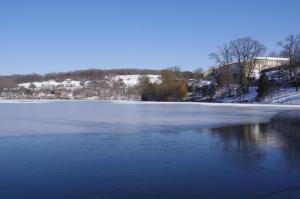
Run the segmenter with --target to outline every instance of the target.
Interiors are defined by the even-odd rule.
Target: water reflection
[[[270,122],[264,123],[250,124],[217,128],[213,128],[206,130],[214,136],[219,138],[222,149],[236,161],[243,164],[243,165],[252,164],[258,161],[266,159],[266,155],[276,151],[276,154],[281,153],[290,165],[299,165],[300,159],[300,112],[290,111],[286,112],[280,113],[273,117]]]
[[[86,198],[211,198],[274,198],[289,198],[292,193],[298,199],[300,195],[300,140],[299,116],[297,112],[288,112],[280,114],[267,123],[263,123],[280,110],[263,108],[212,107],[169,105],[128,105],[92,102],[73,102],[23,106],[2,106],[0,132],[0,198]],[[232,126],[232,124],[254,123],[250,125]],[[231,125],[231,127],[219,128],[211,128],[222,125]]]

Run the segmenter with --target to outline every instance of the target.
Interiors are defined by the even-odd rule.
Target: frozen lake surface
[[[132,103],[88,101],[60,101],[47,103],[0,103],[0,198],[15,198],[283,198],[300,198],[300,129],[297,122],[270,119],[279,112],[290,110],[300,110],[297,106],[231,106],[202,104]]]

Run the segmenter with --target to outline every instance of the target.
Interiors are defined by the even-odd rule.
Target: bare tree
[[[228,96],[231,96],[232,94],[231,90],[231,86],[233,79],[233,77],[231,65],[233,62],[233,53],[232,49],[230,45],[224,44],[223,46],[219,47],[217,52],[216,53],[212,53],[210,54],[210,58],[215,60],[217,64],[221,65],[220,66],[218,74],[220,80],[222,85],[223,84],[226,85],[228,94]]]
[[[298,84],[299,80],[297,72],[296,65],[300,58],[300,35],[290,35],[283,40],[278,43],[283,49],[281,53],[282,55],[286,56],[289,60],[288,69],[291,77],[295,76],[294,77],[296,81],[296,89],[298,92]]]
[[[204,74],[203,75],[204,70],[200,67],[198,67],[194,72],[194,78],[197,80],[199,80],[203,78]]]
[[[279,42],[278,44],[283,48],[283,52],[282,50],[281,54],[287,56],[285,57],[289,58],[289,63],[290,71],[294,65],[299,57],[298,57],[300,50],[300,35],[289,35],[289,36],[284,39],[284,40]]]
[[[180,73],[181,69],[182,68],[178,65],[173,66],[169,67],[165,70],[168,70],[172,71],[176,73]]]
[[[13,79],[7,78],[3,77],[5,78],[0,78],[0,96],[2,95],[2,91],[5,89],[9,89],[8,90],[15,87],[16,85],[16,84]]]
[[[238,67],[240,78],[239,77],[239,82],[242,88],[243,92],[244,93],[249,91],[249,89],[251,81],[251,74],[252,74],[256,64],[256,58],[263,55],[265,53],[266,49],[264,45],[255,40],[250,37],[243,37],[245,38],[240,38],[230,42],[230,46],[231,46],[234,58],[235,61]]]

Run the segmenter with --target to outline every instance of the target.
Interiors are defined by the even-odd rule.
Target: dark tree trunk
[[[228,94],[229,97],[233,96],[232,95],[231,91],[230,84],[227,84]]]

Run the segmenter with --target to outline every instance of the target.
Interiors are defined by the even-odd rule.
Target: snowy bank
[[[294,88],[283,88],[276,91],[274,91],[266,97],[263,103],[270,103],[287,104],[300,104],[300,91],[296,91],[296,89]]]
[[[142,101],[118,101],[114,100],[116,101],[112,101],[112,103],[125,104],[132,104],[151,105],[160,105],[158,104],[165,105],[192,105],[207,106],[226,107],[272,107],[276,108],[280,107],[285,108],[295,108],[300,110],[300,105],[294,105],[288,104],[290,105],[280,104],[273,104],[253,103],[220,103],[200,102],[160,102],[148,101],[149,102]]]
[[[273,104],[283,104],[300,105],[300,91],[296,91],[296,89],[291,87],[292,88],[281,88],[277,90],[272,91],[269,95],[267,95],[263,101],[257,102],[257,88],[253,87],[251,87],[249,92],[245,94],[242,98],[240,97],[225,97],[217,99],[216,101],[220,103],[238,103],[242,100],[248,103],[252,103]]]

